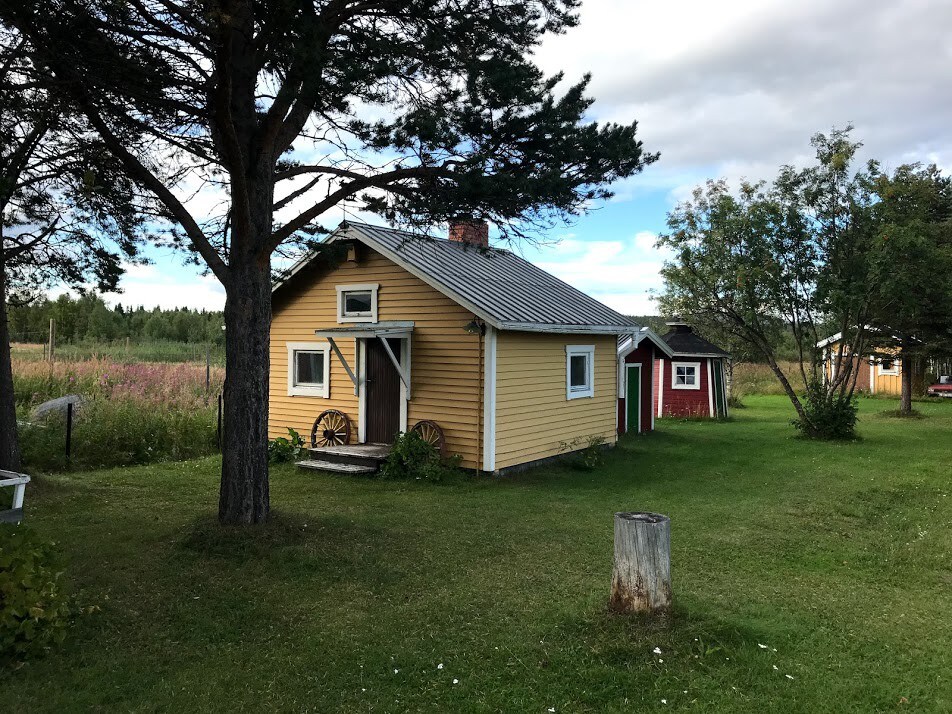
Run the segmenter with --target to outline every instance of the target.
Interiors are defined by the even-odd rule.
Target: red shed
[[[693,332],[692,327],[684,322],[673,321],[665,323],[672,329],[661,337],[672,354],[660,356],[655,360],[654,379],[654,411],[658,417],[672,416],[687,417],[720,417],[728,414],[724,361],[730,357],[728,353]]]
[[[618,433],[623,434],[629,431],[646,432],[654,428],[655,381],[654,377],[655,361],[661,357],[673,357],[668,345],[655,333],[646,327],[634,334],[624,335],[619,338],[618,353]]]

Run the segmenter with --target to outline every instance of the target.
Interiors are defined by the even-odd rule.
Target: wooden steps
[[[376,473],[379,467],[373,466],[340,463],[324,460],[311,459],[298,462],[295,465],[300,468],[353,475],[370,475]]]
[[[376,473],[389,454],[391,446],[379,444],[359,444],[333,447],[321,447],[308,449],[311,458],[295,463],[300,468],[326,471],[328,472],[355,475],[370,475]]]

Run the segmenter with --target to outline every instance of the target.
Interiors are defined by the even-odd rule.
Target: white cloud
[[[649,151],[661,150],[661,161],[617,189],[619,199],[631,198],[642,187],[660,182],[677,191],[726,172],[751,178],[771,177],[781,163],[799,163],[810,157],[809,136],[852,121],[856,126],[855,137],[865,142],[867,152],[892,166],[906,161],[935,161],[947,167],[952,161],[952,131],[947,120],[952,108],[952,93],[948,92],[948,69],[952,55],[952,3],[929,0],[800,0],[739,0],[729,3],[687,0],[675,3],[635,3],[628,0],[588,0],[582,4],[580,26],[562,36],[549,38],[536,55],[547,72],[565,70],[570,81],[592,71],[593,116],[601,120],[639,123],[639,133]]]
[[[654,245],[657,240],[658,236],[656,233],[649,231],[641,231],[634,236],[634,243],[640,250],[647,251],[654,250]]]
[[[567,240],[544,252],[527,257],[543,269],[624,314],[653,314],[656,310],[651,295],[663,286],[659,273],[666,255],[653,247],[655,233],[641,232],[624,240],[614,241],[593,241]]]
[[[213,275],[196,275],[191,268],[182,267],[171,271],[155,265],[128,266],[120,284],[122,292],[110,292],[103,295],[104,300],[111,305],[121,303],[125,306],[137,307],[141,305],[148,309],[159,306],[166,309],[184,307],[195,309],[220,310],[224,308],[225,296],[224,289]]]

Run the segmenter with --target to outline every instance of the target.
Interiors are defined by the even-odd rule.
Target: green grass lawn
[[[39,479],[28,498],[30,525],[60,542],[81,600],[102,610],[80,620],[61,650],[0,679],[4,711],[129,710],[137,711],[264,710],[310,711],[575,712],[690,709],[709,711],[952,711],[952,404],[920,404],[923,420],[901,420],[881,415],[892,403],[863,400],[860,443],[811,443],[794,438],[789,404],[779,397],[758,397],[727,423],[663,423],[653,436],[625,438],[597,472],[548,467],[505,480],[469,479],[443,484],[380,482],[277,469],[272,474],[272,504],[279,516],[264,531],[221,531],[209,517],[217,502],[217,463],[214,459]],[[654,510],[671,515],[675,614],[665,623],[613,616],[606,611],[612,556],[612,514],[618,510]]]

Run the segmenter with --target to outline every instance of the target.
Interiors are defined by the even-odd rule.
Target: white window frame
[[[337,323],[378,323],[378,299],[379,283],[372,284],[358,284],[336,285],[337,301]],[[370,313],[347,314],[344,309],[345,303],[345,294],[351,292],[371,292],[371,309]]]
[[[883,359],[879,358],[877,366],[877,371],[880,376],[899,376],[899,359],[891,359],[892,364],[892,368],[888,369],[884,369],[882,363]]]
[[[566,355],[566,399],[570,400],[582,398],[590,398],[594,397],[594,369],[595,345],[568,345],[565,347]],[[586,387],[582,388],[573,388],[571,382],[571,359],[575,356],[583,356],[587,358],[587,369],[588,383]]]
[[[288,367],[287,371],[289,396],[305,396],[325,398],[329,398],[330,386],[330,369],[331,349],[328,342],[286,342],[288,358]],[[324,354],[323,384],[319,385],[313,384],[299,385],[296,381],[296,356],[297,352],[319,352]]]
[[[701,362],[675,361],[672,362],[671,379],[671,388],[677,390],[701,390]],[[677,383],[677,371],[679,367],[694,368],[695,379],[695,383],[692,385]]]

